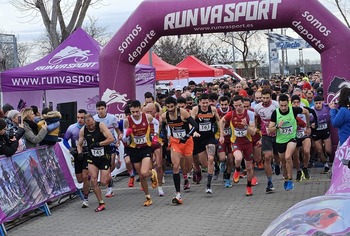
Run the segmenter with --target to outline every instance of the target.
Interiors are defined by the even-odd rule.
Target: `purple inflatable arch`
[[[350,72],[350,57],[346,54],[350,47],[350,30],[342,23],[317,0],[213,0],[199,1],[177,0],[146,0],[137,8],[126,22],[103,49],[100,55],[100,96],[108,100],[108,111],[122,119],[123,105],[130,99],[135,99],[135,91],[134,68],[137,63],[150,48],[161,36],[174,35],[255,30],[291,27],[295,31],[321,54],[322,69],[325,92],[331,96],[327,96],[328,101],[336,97],[335,89],[339,90],[340,86],[347,83]],[[332,90],[331,82],[337,80]]]

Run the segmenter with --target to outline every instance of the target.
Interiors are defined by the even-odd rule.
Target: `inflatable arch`
[[[103,49],[100,55],[100,94],[107,103],[109,112],[122,119],[123,107],[129,99],[135,99],[134,67],[142,57],[161,36],[174,35],[255,30],[279,28],[291,28],[296,32],[321,54],[322,70],[325,90],[328,102],[336,97],[340,87],[349,83],[347,79],[350,74],[350,58],[347,53],[350,47],[350,30],[330,12],[318,0],[208,0],[204,1],[172,0],[144,0]]]

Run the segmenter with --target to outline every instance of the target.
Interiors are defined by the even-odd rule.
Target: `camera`
[[[13,131],[12,128],[9,132],[9,139],[13,139],[15,135],[14,129]]]

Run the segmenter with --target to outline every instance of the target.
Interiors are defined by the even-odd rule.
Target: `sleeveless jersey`
[[[188,134],[190,129],[189,127],[189,123],[187,122],[182,121],[181,117],[180,108],[177,108],[177,115],[176,120],[171,120],[170,117],[169,113],[166,113],[166,121],[170,129],[171,135],[172,137],[180,139],[186,136],[186,134]]]
[[[291,140],[291,139],[296,138],[297,126],[297,122],[294,116],[293,110],[291,106],[289,106],[289,111],[287,115],[283,115],[281,114],[279,109],[276,110],[276,124],[278,124],[282,120],[284,121],[283,125],[278,129],[277,130],[276,135],[277,133],[276,139],[276,143],[283,144],[281,143],[286,143]]]
[[[198,113],[195,120],[198,124],[198,132],[201,136],[200,135],[200,139],[213,138],[215,138],[214,131],[214,124],[216,123],[216,119],[214,113],[212,113],[211,106],[208,107],[208,111],[205,112],[201,110],[201,108],[198,104]]]
[[[326,132],[330,130],[330,125],[329,127],[330,121],[330,107],[324,104],[323,105],[321,110],[318,110],[314,107],[313,109],[316,113],[318,120],[318,128],[315,130],[318,132]]]
[[[99,122],[95,122],[95,130],[91,132],[91,131],[88,130],[86,126],[84,126],[84,137],[88,146],[95,142],[101,142],[105,140],[106,138],[100,130],[99,124],[101,123]],[[89,150],[89,154],[93,157],[97,158],[106,156],[106,154],[110,153],[110,147],[108,144],[107,146],[97,147],[94,148]]]
[[[133,120],[131,116],[127,117],[129,124],[129,126],[132,130],[130,147],[135,148],[139,148],[149,146],[151,146],[150,131],[150,126],[148,122],[147,117],[145,113],[141,113],[141,120],[140,124],[136,124]]]
[[[249,125],[250,118],[247,109],[246,111],[245,109],[243,114],[237,114],[235,110],[229,113],[225,116],[225,120],[228,121],[227,119],[229,119],[232,132],[231,137],[231,142],[237,144],[246,144],[251,142],[252,141],[252,137],[251,136],[247,131],[248,126],[246,126],[242,125],[242,120],[245,119]]]

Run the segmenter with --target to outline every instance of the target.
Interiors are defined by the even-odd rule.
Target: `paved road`
[[[253,196],[245,197],[245,191],[246,179],[242,180],[229,189],[223,188],[222,175],[214,182],[213,189],[214,193],[210,195],[204,192],[206,179],[200,185],[193,185],[189,191],[183,194],[184,204],[177,206],[171,205],[174,189],[171,174],[166,175],[166,183],[164,188],[166,196],[158,198],[156,190],[151,190],[153,205],[149,207],[143,207],[144,196],[138,185],[134,188],[127,188],[127,177],[117,177],[115,181],[115,197],[106,200],[106,210],[95,214],[94,209],[97,205],[97,201],[92,193],[89,198],[90,208],[86,209],[81,209],[81,201],[77,198],[60,205],[52,209],[52,215],[48,217],[41,215],[8,230],[8,235],[22,235],[26,236],[37,235],[106,235],[110,236],[117,235],[222,235],[261,235],[271,222],[282,213],[299,201],[324,194],[328,189],[330,182],[326,175],[320,175],[321,168],[311,168],[312,179],[295,184],[295,190],[288,192],[284,191],[282,176],[273,176],[276,191],[272,194],[265,194],[266,178],[263,171],[256,171],[260,183],[253,188]]]

